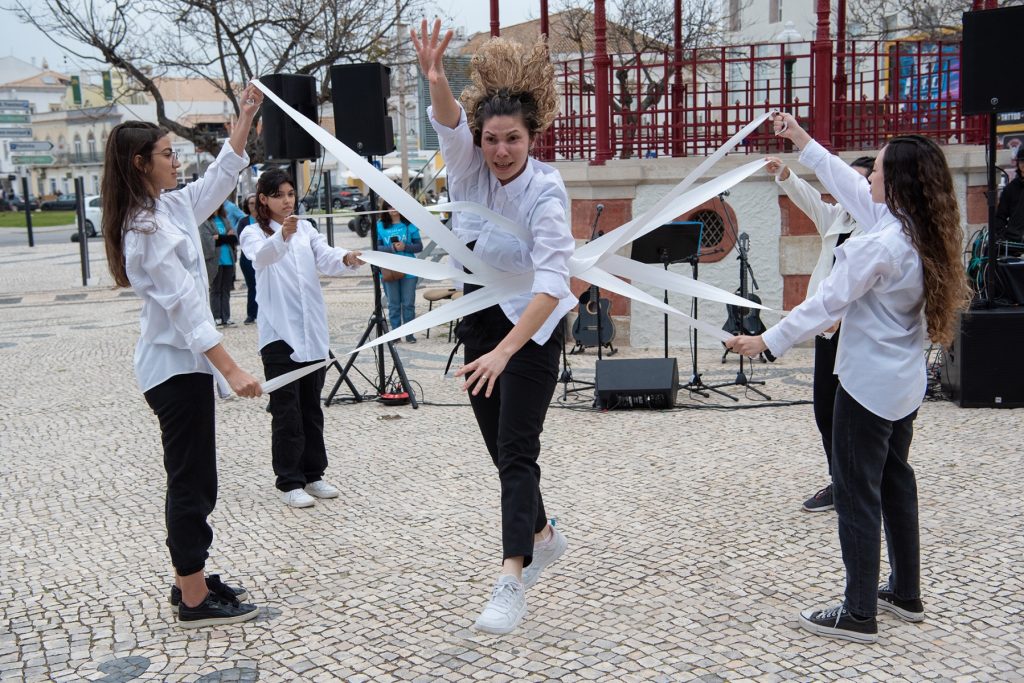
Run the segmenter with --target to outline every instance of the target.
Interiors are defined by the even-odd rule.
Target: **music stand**
[[[697,281],[703,228],[703,223],[698,221],[674,221],[661,226],[635,240],[632,247],[631,258],[639,262],[652,264],[661,263],[666,272],[670,264],[688,262],[691,266],[693,280]],[[708,391],[713,391],[734,400],[738,400],[726,393],[704,384],[698,371],[697,344],[697,331],[695,327],[692,331],[691,349],[692,373],[689,383],[680,387],[708,398]],[[664,323],[664,357],[669,358],[668,337],[668,313],[663,314]],[[697,297],[692,297],[691,312],[693,317],[697,319],[698,311]],[[663,302],[668,305],[668,291],[664,290]]]

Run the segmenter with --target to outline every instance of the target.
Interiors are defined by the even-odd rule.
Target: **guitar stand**
[[[727,358],[728,354],[732,351],[726,347],[724,350],[723,355],[721,359],[721,363],[725,365]],[[768,362],[762,351],[758,356],[762,364]]]
[[[586,349],[594,347],[584,345],[578,341],[568,353],[570,355],[582,354]],[[612,356],[616,354],[618,350],[613,345],[611,341],[601,345],[600,348],[607,349],[607,355]]]
[[[561,349],[562,355],[562,369],[557,382],[563,384],[563,389],[562,400],[564,401],[568,398],[569,394],[580,393],[588,389],[594,389],[596,385],[594,382],[581,381],[573,378],[572,371],[568,363],[566,347],[567,326],[566,317],[561,322],[563,333]],[[585,348],[580,344],[576,343],[576,347]],[[570,383],[575,386],[571,389],[568,388]],[[574,346],[574,350],[568,353],[575,353],[576,349]]]

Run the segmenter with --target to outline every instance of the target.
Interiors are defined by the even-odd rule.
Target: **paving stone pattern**
[[[5,681],[655,681],[1023,681],[1022,618],[1021,411],[962,410],[947,402],[926,402],[917,421],[912,456],[920,487],[925,623],[911,625],[881,614],[877,646],[842,644],[798,630],[797,610],[840,600],[843,576],[834,513],[804,514],[799,504],[825,482],[826,472],[809,405],[765,407],[736,388],[740,410],[724,399],[698,400],[681,393],[681,410],[658,412],[596,412],[583,402],[552,405],[546,425],[542,461],[545,501],[570,543],[567,553],[528,594],[529,615],[516,634],[499,638],[470,630],[497,573],[500,551],[498,482],[458,382],[441,376],[450,349],[444,333],[397,347],[424,404],[421,408],[343,403],[325,409],[330,465],[327,475],[343,495],[305,510],[285,508],[277,498],[269,459],[270,422],[265,399],[217,402],[220,495],[212,520],[216,535],[208,568],[248,587],[262,614],[248,624],[187,632],[176,628],[167,599],[170,571],[163,526],[164,476],[157,422],[135,386],[131,365],[141,303],[107,287],[78,288],[75,245],[0,249],[0,455],[3,489],[0,523],[0,680]],[[366,273],[324,281],[335,352],[350,349],[366,324],[373,292]],[[780,402],[810,399],[811,353],[800,348],[773,365],[754,364],[754,373]],[[238,326],[226,331],[226,345],[244,367],[262,376],[255,327]],[[701,359],[706,381],[731,379],[737,366],[705,351]],[[594,354],[570,359],[576,378],[592,378]],[[659,350],[625,349],[621,357],[657,357]],[[245,292],[236,291],[231,304],[240,320]],[[372,374],[369,353],[357,365]],[[688,349],[674,350],[687,369]],[[100,258],[93,275],[106,276]]]

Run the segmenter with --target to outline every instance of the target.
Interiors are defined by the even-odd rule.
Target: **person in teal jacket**
[[[385,213],[383,220],[377,221],[377,250],[414,258],[416,253],[422,252],[423,246],[418,228],[386,202],[382,202],[382,209]],[[388,281],[382,274],[382,283],[387,297],[389,318],[392,329],[396,329],[401,325],[415,319],[415,291],[418,278],[411,274],[405,274],[400,278]],[[407,342],[413,343],[417,341],[415,336],[410,334],[405,337]]]

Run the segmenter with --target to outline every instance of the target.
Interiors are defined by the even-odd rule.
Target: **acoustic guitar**
[[[615,339],[616,332],[614,323],[609,313],[610,305],[610,300],[599,296],[596,305],[593,300],[592,289],[587,289],[580,295],[579,302],[578,315],[572,329],[572,334],[577,346],[573,349],[574,353],[587,347],[606,346],[610,348],[609,356],[616,352],[611,343]],[[600,336],[598,331],[600,320]]]

